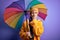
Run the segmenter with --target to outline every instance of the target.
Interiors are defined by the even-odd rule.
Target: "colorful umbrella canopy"
[[[20,29],[24,20],[24,15],[26,15],[26,12],[27,11],[29,11],[31,7],[33,8],[37,7],[39,10],[39,15],[38,16],[44,19],[46,18],[47,14],[47,10],[44,4],[36,0],[34,0],[28,4],[30,5],[27,6],[27,8],[25,8],[26,4],[25,6],[25,1],[23,0],[19,0],[21,1],[14,2],[9,6],[5,9],[4,18],[5,24],[6,22],[9,26],[18,30]],[[26,10],[26,11],[25,11],[25,10]]]
[[[5,9],[4,18],[5,23],[6,23],[11,27],[17,29],[17,30],[21,28],[22,24],[24,19],[23,20],[24,16],[25,12],[24,13],[25,9],[25,1],[23,0],[19,0],[21,1],[14,2],[9,6]]]
[[[34,0],[31,2],[30,3],[27,8],[27,10],[30,10],[31,6],[33,8],[38,8],[39,13],[38,16],[42,18],[44,21],[47,15],[47,9],[45,5],[41,2],[36,0]]]

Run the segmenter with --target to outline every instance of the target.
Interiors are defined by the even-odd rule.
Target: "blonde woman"
[[[43,24],[41,20],[37,20],[37,16],[38,16],[38,8],[31,8],[30,10],[32,11],[30,12],[30,17],[29,20],[27,20],[27,23],[26,22],[25,20],[22,26],[21,30],[19,34],[20,34],[20,36],[22,38],[22,40],[40,40],[40,37],[42,35],[43,31],[44,31]],[[28,25],[28,28],[26,27],[26,24]],[[28,23],[28,24],[27,23]],[[29,31],[28,31],[29,30]]]

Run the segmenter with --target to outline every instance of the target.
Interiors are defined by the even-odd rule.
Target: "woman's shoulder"
[[[43,24],[43,21],[42,20],[38,20],[38,24]]]
[[[38,19],[38,22],[42,22],[43,21]]]

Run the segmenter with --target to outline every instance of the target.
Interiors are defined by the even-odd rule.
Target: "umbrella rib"
[[[20,19],[24,14],[22,14],[17,23],[16,28],[17,30],[18,27],[19,25],[19,27],[21,26],[23,22],[22,22],[24,20]],[[20,20],[21,24],[20,25],[18,24]],[[21,21],[21,20],[22,20],[22,21]]]
[[[19,14],[15,19],[15,22],[18,17],[20,18],[22,14],[22,12],[20,16]],[[13,19],[13,22],[9,23],[12,25],[12,24],[14,21]],[[16,23],[14,27],[15,27],[17,23]],[[18,23],[18,20],[17,21]]]
[[[13,12],[9,12],[7,13],[11,13]],[[9,15],[8,19],[10,17]],[[15,14],[17,14],[16,12]],[[13,16],[12,14],[11,16]],[[18,11],[18,13],[19,13],[19,12]],[[22,12],[21,11],[21,13],[22,13]]]
[[[19,16],[18,14],[15,18]],[[14,16],[12,16],[8,18],[10,18]],[[10,23],[12,22],[8,22]],[[9,21],[8,19],[7,20]]]
[[[15,2],[12,3],[15,3],[18,7],[19,5],[19,9],[21,7],[22,9],[23,10],[24,10],[19,4]],[[6,8],[17,8],[15,6],[9,7],[9,6]],[[11,5],[10,4],[10,6],[11,6]]]
[[[18,5],[24,10],[20,5],[16,3]]]

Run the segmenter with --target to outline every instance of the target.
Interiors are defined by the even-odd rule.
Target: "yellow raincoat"
[[[40,40],[40,36],[41,36],[44,30],[43,26],[42,21],[38,20],[34,20],[30,22],[30,24],[33,28],[33,32],[34,36],[33,40]],[[29,38],[26,33],[27,28],[26,25],[26,21],[24,21],[24,22],[21,29],[20,33],[19,33],[21,38],[23,39],[21,40],[29,40]]]

